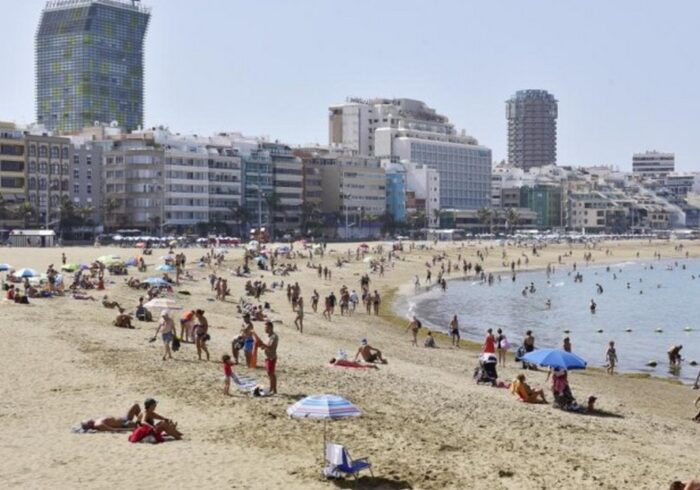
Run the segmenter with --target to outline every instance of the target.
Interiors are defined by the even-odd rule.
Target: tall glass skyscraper
[[[150,16],[150,9],[142,5],[139,0],[50,0],[44,8],[36,37],[36,75],[37,121],[49,129],[68,132],[79,130],[98,121],[105,123],[116,121],[127,130],[132,130],[143,124],[144,68],[143,64],[144,48],[143,44]]]

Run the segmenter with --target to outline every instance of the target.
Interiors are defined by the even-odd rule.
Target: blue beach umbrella
[[[522,356],[521,360],[534,364],[547,367],[565,369],[569,370],[574,369],[585,369],[587,365],[586,361],[577,355],[558,349],[538,349]]]
[[[152,277],[145,280],[143,281],[153,286],[167,286],[170,284],[162,278]]]
[[[39,276],[39,274],[36,270],[28,268],[23,268],[12,274],[16,277],[23,277],[21,278],[30,277],[34,277]]]
[[[0,266],[0,271],[7,271],[13,269],[13,268],[14,267],[9,264],[5,263],[1,263]]]
[[[287,408],[287,413],[290,417],[297,418],[308,418],[324,421],[323,454],[325,456],[326,438],[326,422],[329,420],[337,420],[350,417],[356,417],[362,414],[361,410],[350,402],[342,397],[337,395],[323,394],[318,395],[311,395],[300,400]]]
[[[164,272],[173,272],[175,271],[175,267],[169,264],[162,264],[156,268],[156,270]]]

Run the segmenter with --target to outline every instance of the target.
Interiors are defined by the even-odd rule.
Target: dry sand
[[[197,279],[180,287],[193,293],[190,297],[176,295],[183,306],[206,308],[211,326],[211,362],[198,362],[193,345],[184,344],[175,361],[161,362],[161,342],[148,343],[156,324],[137,322],[135,331],[110,327],[114,312],[92,302],[61,298],[35,301],[29,306],[0,303],[2,337],[0,415],[4,430],[0,442],[0,479],[4,488],[200,488],[334,488],[336,484],[321,480],[322,424],[288,419],[284,409],[303,395],[336,392],[363,408],[363,418],[329,423],[330,439],[345,444],[355,457],[370,456],[376,477],[337,484],[340,488],[521,488],[665,489],[672,480],[700,474],[700,453],[696,447],[700,426],[692,422],[694,394],[690,388],[662,380],[622,376],[611,377],[592,371],[571,374],[571,384],[579,400],[592,393],[599,397],[598,406],[612,416],[600,417],[566,413],[545,405],[527,405],[517,402],[507,390],[474,385],[471,376],[478,352],[468,349],[441,348],[432,350],[411,347],[402,322],[393,315],[388,301],[417,273],[424,275],[424,264],[434,251],[410,252],[381,278],[372,275],[372,289],[378,288],[386,298],[379,318],[361,312],[327,322],[311,311],[309,298],[314,287],[324,296],[344,284],[359,290],[359,278],[368,265],[360,261],[333,271],[332,281],[319,280],[303,258],[297,261],[301,271],[283,279],[300,282],[306,303],[305,332],[299,335],[292,324],[294,316],[283,291],[265,294],[280,318],[279,396],[261,399],[239,394],[229,398],[222,396],[222,369],[217,359],[228,351],[241,322],[233,303],[242,293],[243,279],[233,279],[227,270],[242,262],[242,250],[230,251],[222,275],[228,278],[233,292],[232,303],[211,302],[206,269],[190,268]],[[72,434],[69,428],[84,419],[106,415],[122,415],[130,405],[151,396],[159,399],[158,411],[178,421],[186,439],[159,445],[129,444],[126,434]],[[0,261],[44,270],[49,262],[59,265],[62,250],[71,262],[84,262],[112,252],[125,256],[138,254],[136,250],[101,248],[1,249]],[[362,336],[384,352],[390,363],[377,370],[354,371],[325,367],[340,347],[353,354]],[[656,251],[672,257],[674,242],[609,243],[615,261],[634,259],[637,249],[646,260]],[[111,277],[106,293],[133,309],[139,293],[126,287],[123,277]],[[549,246],[539,258],[531,258],[530,269],[551,262],[569,246]],[[473,262],[478,244],[465,246],[439,244],[455,260],[459,251]],[[487,272],[500,267],[500,250],[496,249],[485,262]],[[513,362],[499,374],[508,381],[520,371]],[[527,374],[534,384],[544,384],[545,372]],[[700,255],[700,245],[689,241],[685,247],[695,257]],[[582,264],[583,246],[575,246],[573,259]],[[190,264],[203,250],[186,249]],[[330,267],[337,255],[329,252],[321,262]],[[328,245],[338,254],[353,245]],[[525,248],[507,251],[512,258],[529,251]],[[603,251],[594,251],[596,262],[606,260]],[[267,383],[263,369],[252,374]],[[147,262],[158,264],[159,250]],[[269,285],[273,279],[269,273],[263,274]]]

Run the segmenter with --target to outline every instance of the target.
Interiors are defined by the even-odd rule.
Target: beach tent
[[[13,265],[12,267],[11,265],[6,263],[2,263],[1,265],[0,263],[0,271],[8,271],[13,269]]]

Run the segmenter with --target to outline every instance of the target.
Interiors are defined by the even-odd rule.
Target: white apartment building
[[[633,169],[633,173],[643,178],[647,178],[653,180],[662,180],[670,173],[675,171],[675,157],[674,153],[663,153],[654,150],[634,154],[632,162]]]
[[[406,184],[407,192],[413,194],[412,199],[407,200],[407,212],[411,214],[422,210],[425,214],[429,228],[435,228],[439,226],[439,218],[435,212],[440,210],[440,175],[437,170],[426,165],[416,163],[405,160],[402,164],[406,170]]]
[[[440,208],[474,209],[490,205],[491,151],[472,137],[457,132],[446,116],[441,115],[421,101],[410,99],[349,99],[346,104],[331,106],[329,117],[329,144],[365,155],[409,161],[433,168],[440,174]]]

